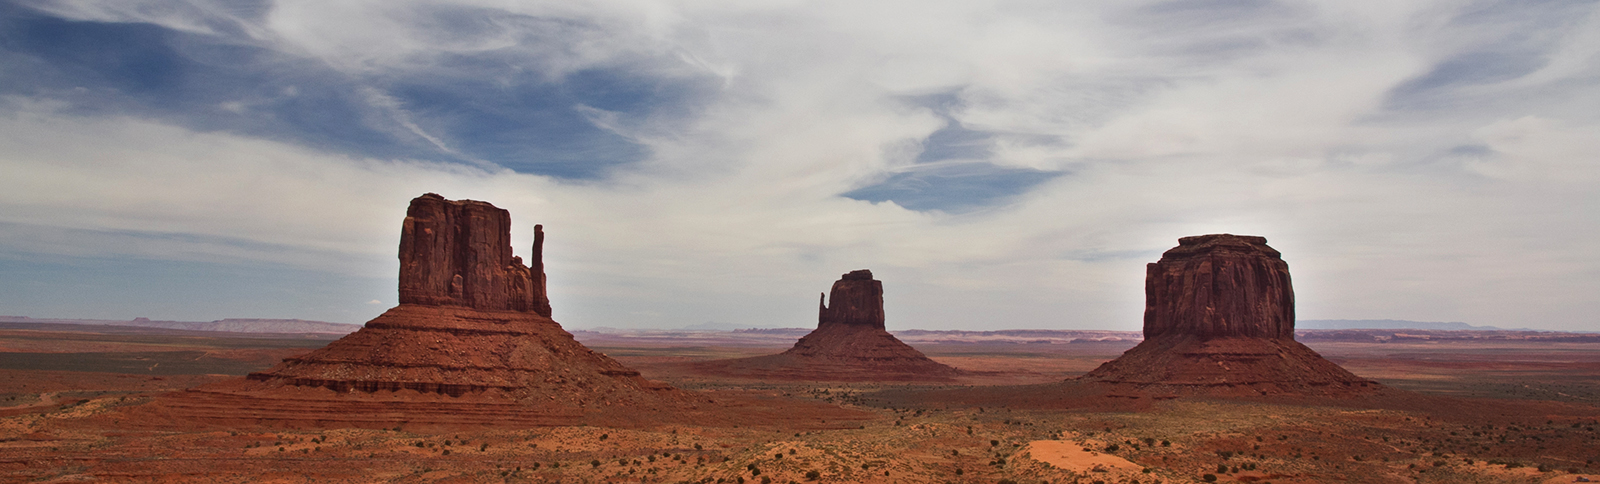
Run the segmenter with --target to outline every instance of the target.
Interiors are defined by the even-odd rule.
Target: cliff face
[[[370,321],[359,330],[323,347],[241,380],[200,388],[163,401],[162,406],[195,419],[311,422],[315,425],[390,427],[396,423],[570,425],[578,423],[626,420],[654,414],[641,408],[669,410],[706,403],[706,398],[643,379],[638,372],[587,348],[551,319],[541,259],[543,231],[536,228],[532,268],[511,255],[508,212],[481,201],[450,201],[433,193],[413,199],[401,229],[399,286],[401,304]]]
[[[401,303],[431,306],[458,306],[484,310],[532,312],[547,317],[551,315],[542,260],[543,227],[536,225],[531,267],[523,265],[521,258],[512,256],[509,212],[485,202],[467,200],[451,201],[430,192],[412,200],[403,223],[400,247],[399,299]]]
[[[819,328],[828,325],[843,325],[868,327],[885,329],[885,314],[883,308],[883,291],[881,281],[874,280],[870,270],[857,270],[846,274],[833,284],[827,299],[827,304],[819,304]]]
[[[1179,244],[1147,267],[1144,341],[1115,360],[1106,363],[1078,379],[1162,392],[1220,394],[1273,394],[1282,393],[1340,395],[1367,391],[1378,386],[1347,371],[1294,340],[1294,298],[1287,265],[1263,237],[1216,234],[1181,238]]]
[[[1144,319],[1144,331],[1146,338],[1183,334],[1206,338],[1238,336],[1268,338],[1292,338],[1294,327],[1294,298],[1287,264],[1282,260],[1279,252],[1266,245],[1264,237],[1214,234],[1180,238],[1179,246],[1165,252],[1159,261],[1148,265],[1146,287],[1147,304]]]

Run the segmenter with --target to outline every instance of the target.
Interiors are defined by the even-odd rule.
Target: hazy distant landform
[[[140,317],[129,320],[72,319],[36,318],[21,316],[0,316],[0,323],[93,325],[156,328],[195,331],[210,331],[240,333],[297,333],[320,334],[347,334],[360,329],[361,325],[294,319],[257,319],[231,318],[204,322],[192,321],[168,321],[156,320]]]
[[[163,321],[140,317],[129,320],[42,318],[23,316],[0,316],[0,324],[58,324],[114,326],[239,333],[326,334],[348,334],[360,329],[362,325],[295,319],[229,318],[211,321]],[[1143,339],[1139,331],[1022,329],[981,331],[905,329],[888,332],[907,342],[928,341],[977,341],[1055,343],[1126,340],[1135,341]],[[726,323],[703,323],[674,329],[629,329],[606,327],[571,330],[573,334],[589,339],[687,337],[692,333],[730,333],[725,337],[730,340],[746,339],[754,341],[765,337],[791,341],[814,330],[809,328],[759,328]],[[1564,332],[1535,330],[1523,328],[1509,329],[1492,326],[1477,326],[1459,322],[1428,322],[1390,319],[1371,320],[1297,320],[1295,330],[1305,332],[1351,330],[1392,330],[1405,329],[1439,331],[1503,331],[1549,333],[1589,333],[1581,331]]]
[[[1436,330],[1506,330],[1508,329],[1492,326],[1476,326],[1461,322],[1426,322],[1386,319],[1375,320],[1297,320],[1297,329],[1328,330],[1361,329],[1413,329]],[[1525,328],[1509,330],[1524,331],[1531,331]]]

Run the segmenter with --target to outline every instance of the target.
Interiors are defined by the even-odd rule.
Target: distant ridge
[[[246,333],[290,333],[313,334],[348,334],[360,329],[361,325],[293,319],[242,319],[234,318],[203,322],[173,321],[153,320],[141,317],[130,320],[69,319],[33,318],[22,316],[0,316],[0,323],[15,323],[74,324],[83,325],[118,326],[203,331]]]
[[[1447,331],[1455,330],[1495,331],[1508,329],[1491,326],[1475,326],[1460,322],[1425,322],[1402,320],[1380,319],[1378,320],[1300,320],[1296,322],[1297,329],[1325,330],[1369,329],[1408,329],[1441,330]],[[1527,330],[1524,328],[1512,330]]]

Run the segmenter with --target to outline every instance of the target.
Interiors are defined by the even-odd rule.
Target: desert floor
[[[275,428],[268,426],[177,431],[117,425],[113,416],[160,394],[239,376],[325,344],[327,339],[151,332],[109,333],[60,327],[0,330],[0,481],[11,482],[725,482],[1187,483],[1192,482],[1567,482],[1600,481],[1600,343],[1455,342],[1307,343],[1349,370],[1396,390],[1381,399],[1328,401],[1175,399],[1118,411],[1071,409],[1040,410],[876,403],[873,392],[919,386],[905,384],[727,381],[688,374],[677,363],[775,353],[787,347],[783,338],[721,340],[714,335],[636,337],[579,333],[579,340],[656,379],[690,390],[825,402],[865,411],[871,416],[846,428],[819,430],[740,422],[709,426],[404,429]],[[1053,383],[1082,373],[1132,347],[1133,341],[1066,343],[912,342],[935,360],[976,372],[961,381],[922,386],[930,388]]]

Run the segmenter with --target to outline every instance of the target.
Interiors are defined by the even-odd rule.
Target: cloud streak
[[[1141,309],[1143,266],[1182,236],[1216,231],[1266,235],[1294,267],[1302,317],[1449,320],[1501,326],[1581,329],[1592,323],[1600,262],[1587,243],[1600,233],[1595,182],[1600,93],[1600,16],[1592,3],[1428,3],[1255,1],[849,3],[681,2],[492,5],[473,2],[277,2],[240,10],[197,1],[167,7],[83,0],[33,3],[29,14],[94,25],[158,26],[179,66],[212,46],[241,45],[262,61],[227,76],[208,105],[234,121],[193,106],[164,111],[114,75],[96,89],[109,108],[85,109],[83,98],[20,80],[7,83],[0,123],[1,254],[113,254],[161,260],[242,260],[355,278],[392,273],[394,232],[406,199],[426,191],[491,201],[513,212],[514,240],[529,241],[532,223],[546,224],[557,319],[574,326],[671,327],[712,321],[759,326],[809,326],[812,294],[850,269],[871,268],[886,284],[891,326],[905,328],[1137,328]],[[9,44],[6,55],[60,67],[64,58]],[[284,107],[309,93],[327,93],[327,111]],[[150,240],[150,244],[74,241],[64,233]],[[312,78],[265,66],[311,66]],[[175,83],[172,96],[189,95],[192,84]],[[311,134],[353,124],[324,139]]]

